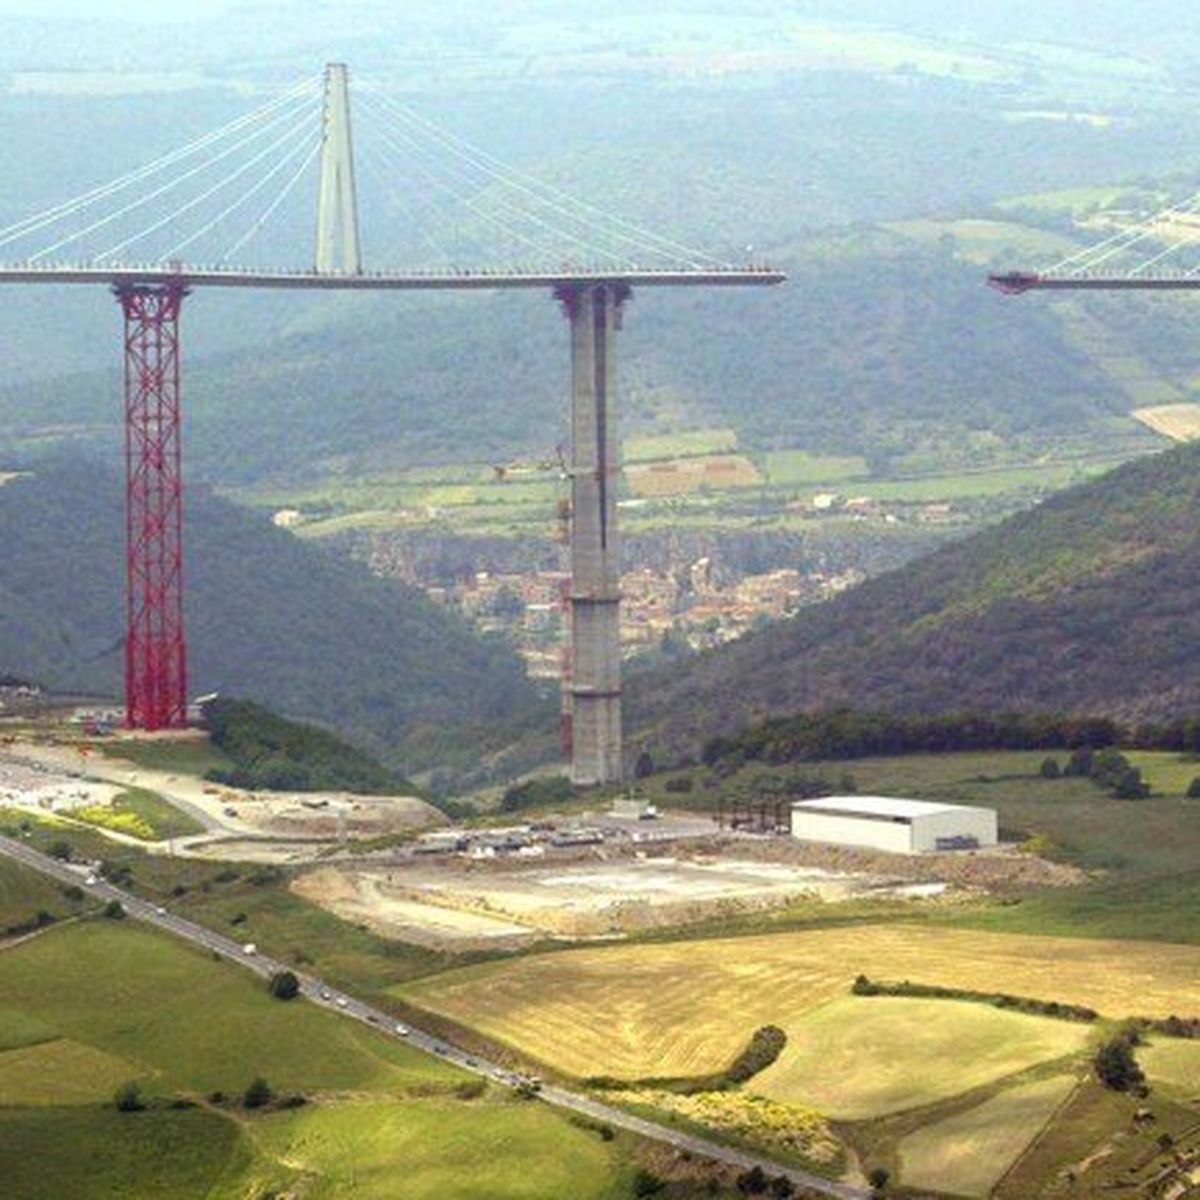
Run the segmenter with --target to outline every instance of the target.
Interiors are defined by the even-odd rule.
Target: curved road
[[[745,1170],[759,1165],[769,1176],[783,1175],[810,1190],[845,1200],[866,1200],[870,1191],[853,1185],[835,1182],[799,1169],[779,1164],[768,1158],[737,1150],[633,1115],[583,1094],[555,1086],[544,1086],[538,1094],[543,1101],[696,1155]],[[102,901],[118,900],[129,915],[234,961],[264,978],[292,967],[257,953],[245,954],[244,945],[141,899],[98,877],[90,884],[87,869],[51,858],[16,840],[0,836],[0,853],[44,874],[79,887]],[[314,976],[302,976],[301,992],[312,1002],[364,1023],[492,1082],[512,1088],[520,1081],[510,1070],[419,1029],[397,1023],[393,1016],[334,988]]]

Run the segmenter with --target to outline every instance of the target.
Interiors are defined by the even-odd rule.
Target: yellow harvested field
[[[147,1074],[146,1070],[95,1048],[67,1039],[59,1039],[0,1053],[0,1107],[47,1105],[86,1104],[109,1100],[119,1085]]]
[[[846,996],[857,973],[1090,1005],[1106,1016],[1162,1016],[1196,1010],[1200,996],[1200,947],[1171,944],[1030,936],[893,924],[662,944],[626,945],[560,952],[474,966],[397,986],[394,992],[578,1076],[607,1074],[625,1078],[696,1075],[724,1068],[758,1026],[774,1022],[792,1033],[803,1014],[834,998]]]
[[[1138,1050],[1137,1057],[1150,1082],[1183,1094],[1189,1098],[1200,1097],[1200,1041],[1165,1037],[1155,1037],[1151,1044]]]
[[[626,466],[625,473],[630,490],[639,498],[691,493],[704,488],[716,491],[754,486],[762,482],[758,469],[748,458],[740,455],[721,455]]]
[[[1139,408],[1133,411],[1132,416],[1158,433],[1177,441],[1188,441],[1200,437],[1200,404],[1192,403],[1178,403]]]
[[[1043,1062],[1078,1053],[1086,1047],[1091,1031],[1088,1025],[1014,1013],[971,1002],[890,997],[852,997],[837,999],[787,1027],[790,1042],[779,1060],[753,1080],[751,1089],[777,1101],[806,1104],[835,1119],[862,1120],[930,1104],[996,1081]]]
[[[901,1183],[910,1188],[931,1188],[943,1193],[973,1197],[986,1196],[1073,1090],[1076,1082],[1073,1076],[1061,1075],[1010,1088],[980,1105],[911,1134],[899,1144]]]

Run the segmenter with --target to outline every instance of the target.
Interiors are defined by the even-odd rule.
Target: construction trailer
[[[893,797],[846,795],[795,802],[791,809],[791,835],[800,840],[866,848],[908,854],[935,851],[968,850],[994,846],[998,841],[997,813],[991,809]]]

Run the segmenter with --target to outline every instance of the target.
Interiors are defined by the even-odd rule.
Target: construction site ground
[[[657,844],[650,850],[630,841],[578,848],[547,848],[539,857],[446,855],[433,859],[408,853],[327,864],[294,880],[294,891],[349,920],[365,923],[384,936],[450,949],[515,949],[545,937],[573,940],[619,937],[641,931],[763,911],[813,899],[835,903],[861,898],[948,902],[980,892],[1037,886],[1063,886],[1082,881],[1083,873],[1016,852],[908,856],[799,843],[789,838],[724,835],[716,833]]]
[[[311,857],[344,839],[372,838],[445,824],[445,816],[420,798],[408,796],[361,796],[342,792],[316,793],[253,792],[211,783],[192,775],[151,769],[109,754],[100,754],[86,744],[12,739],[0,744],[0,805],[40,814],[70,817],[71,809],[84,804],[107,804],[125,788],[142,788],[155,793],[199,821],[205,832],[173,841],[172,852],[215,857],[239,857],[269,861],[288,861]]]

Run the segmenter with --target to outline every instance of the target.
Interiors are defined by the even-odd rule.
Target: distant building
[[[996,811],[985,808],[880,796],[833,796],[792,804],[792,836],[801,840],[867,848],[902,853],[965,849],[993,846],[998,842],[998,825]]]

